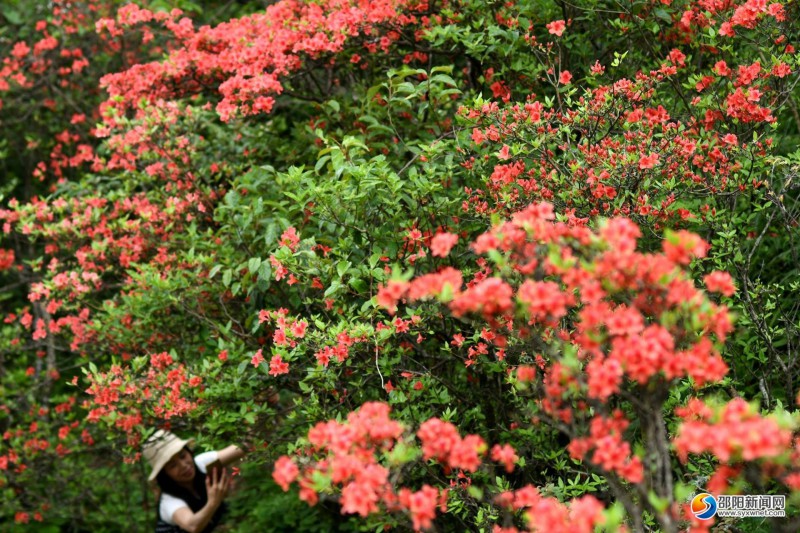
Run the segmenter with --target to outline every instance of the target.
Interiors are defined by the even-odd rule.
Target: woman
[[[203,453],[194,457],[188,447],[194,441],[180,439],[170,431],[158,430],[145,442],[142,453],[152,468],[149,481],[155,480],[161,489],[158,510],[157,533],[208,533],[218,525],[225,511],[224,501],[230,485],[230,476],[223,467],[232,463],[243,457],[244,453],[239,447],[232,445],[221,450]]]

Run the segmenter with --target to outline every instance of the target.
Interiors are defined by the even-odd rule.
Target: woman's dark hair
[[[163,493],[169,494],[186,502],[190,509],[195,513],[201,510],[208,503],[208,498],[205,481],[207,476],[199,469],[195,462],[195,475],[192,483],[194,490],[201,498],[198,498],[190,491],[180,485],[168,475],[164,468],[157,475],[156,480],[158,485]],[[218,524],[227,508],[227,505],[223,502],[214,514],[212,519],[204,530],[204,533],[212,531]],[[190,454],[194,462],[194,455],[186,446],[182,449]],[[160,520],[160,515],[159,504],[155,507]]]
[[[194,491],[201,497],[199,499],[190,491],[180,485],[168,475],[164,468],[157,474],[156,481],[162,492],[167,493],[186,502],[193,512],[198,512],[207,502],[207,493],[205,483],[206,476],[196,467],[193,482]],[[194,454],[185,446],[183,450],[190,454],[194,461]]]

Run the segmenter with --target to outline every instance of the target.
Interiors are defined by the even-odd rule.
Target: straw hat
[[[161,470],[169,461],[173,456],[186,446],[194,444],[194,439],[183,440],[179,438],[171,432],[159,429],[143,444],[143,455],[150,465],[152,469],[151,473],[148,478],[148,481],[153,481]]]

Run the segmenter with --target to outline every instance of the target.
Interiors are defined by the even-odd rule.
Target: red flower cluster
[[[676,413],[684,419],[673,442],[679,457],[685,462],[690,453],[697,454],[707,452],[711,452],[723,462],[744,461],[774,458],[780,455],[790,448],[792,441],[792,433],[790,429],[785,429],[774,417],[763,417],[749,404],[741,398],[736,398],[723,406],[715,409],[697,399],[692,399],[685,408],[676,409]]]
[[[407,510],[411,516],[413,524],[413,528],[418,531],[432,527],[436,512],[438,506],[442,512],[446,512],[447,489],[440,491],[426,484],[419,491],[413,492],[406,488],[400,490],[398,496],[399,504]]]
[[[404,295],[412,300],[442,294],[446,284],[451,286],[449,306],[454,315],[479,314],[491,324],[507,324],[515,315],[515,299],[520,305],[517,315],[526,319],[519,331],[529,331],[532,326],[556,330],[561,319],[573,312],[577,320],[570,340],[592,359],[585,369],[589,397],[604,400],[617,392],[626,378],[641,385],[661,375],[670,380],[690,376],[698,386],[723,377],[728,369],[705,333],[693,334],[693,342],[675,340],[687,338],[680,323],[670,330],[659,324],[661,314],[678,312],[692,318],[723,341],[732,328],[726,308],[712,303],[693,284],[683,268],[694,258],[704,256],[708,246],[697,235],[683,231],[668,233],[663,245],[665,254],[642,254],[635,251],[640,229],[628,219],[614,218],[595,233],[582,225],[554,222],[552,205],[535,204],[513,215],[511,219],[477,238],[472,248],[479,253],[498,251],[506,254],[511,265],[520,273],[530,275],[543,268],[550,279],[524,279],[516,288],[500,277],[487,277],[461,292],[461,274],[453,269],[422,276],[409,282],[391,281],[379,291],[378,303],[393,310]],[[711,287],[728,290],[727,286],[714,285],[725,278],[722,273],[713,275]],[[627,304],[616,303],[621,297]]]
[[[390,409],[387,404],[371,402],[348,414],[347,422],[330,421],[318,424],[308,432],[309,448],[294,459],[284,456],[275,463],[273,478],[286,491],[292,482],[298,482],[301,488],[301,498],[313,505],[318,498],[312,487],[312,479],[328,478],[333,486],[341,490],[342,512],[364,516],[383,511],[405,511],[409,513],[415,530],[427,529],[433,525],[437,508],[445,513],[448,489],[439,489],[426,485],[416,491],[403,487],[395,487],[396,480],[391,482],[388,469],[379,463],[379,456],[391,456],[396,450],[407,450],[411,445],[403,439],[404,426],[389,419]],[[474,472],[480,467],[487,448],[483,440],[475,435],[461,436],[453,424],[433,418],[423,423],[417,433],[421,446],[423,459],[433,459],[451,468]],[[510,445],[497,445],[492,448],[492,459],[502,464],[510,473],[519,457]],[[393,459],[393,464],[405,464],[413,454],[406,459],[399,455]],[[308,456],[318,456],[317,461],[309,461]]]
[[[629,443],[621,439],[622,435],[629,423],[620,411],[615,411],[614,418],[606,418],[599,416],[593,417],[590,424],[590,433],[588,437],[573,439],[568,446],[568,450],[574,459],[583,460],[591,449],[595,449],[589,461],[608,472],[614,472],[624,479],[632,483],[639,483],[643,480],[644,470],[641,460],[638,456],[633,455]]]
[[[726,296],[732,296],[737,291],[730,274],[726,272],[715,271],[702,278],[708,291],[713,292],[717,292]]]
[[[0,111],[5,106],[10,109],[22,102],[32,112],[46,116],[55,125],[65,128],[49,138],[34,135],[28,138],[28,149],[47,148],[50,157],[37,163],[32,175],[42,182],[48,173],[60,183],[67,179],[69,170],[93,161],[95,157],[94,148],[89,140],[90,133],[85,114],[91,111],[91,98],[86,102],[73,102],[66,107],[64,97],[78,91],[86,91],[87,83],[95,82],[90,67],[92,54],[100,52],[97,42],[90,33],[96,19],[111,12],[113,8],[109,3],[98,0],[84,0],[78,5],[62,0],[50,1],[45,11],[37,10],[34,16],[41,17],[28,34],[22,33],[27,39],[14,42],[8,56],[0,59]],[[131,54],[130,59],[134,61],[135,54]]]
[[[446,257],[452,248],[458,241],[458,237],[457,235],[445,232],[441,232],[436,234],[431,240],[430,248],[433,256],[442,257]]]
[[[505,470],[509,473],[513,472],[515,465],[519,458],[514,449],[510,445],[506,444],[501,446],[497,445],[493,446],[491,452],[491,458],[495,461],[501,463],[505,466]]]
[[[280,244],[289,248],[293,252],[295,252],[300,241],[300,237],[297,233],[296,228],[292,227],[288,227],[283,233],[280,238]]]
[[[290,484],[296,480],[299,474],[299,470],[295,463],[287,456],[281,456],[275,463],[272,476],[276,482],[284,491],[288,491]]]
[[[140,437],[138,430],[142,423],[142,410],[144,405],[148,405],[156,416],[163,419],[184,416],[197,408],[198,404],[186,398],[188,389],[201,386],[202,377],[190,375],[184,364],[177,364],[169,353],[164,352],[151,355],[149,368],[143,376],[138,376],[127,366],[113,365],[108,372],[99,372],[87,375],[90,385],[85,391],[90,397],[81,406],[88,411],[87,421],[94,424],[104,421],[126,433],[132,446],[136,446]],[[127,409],[119,409],[123,404]]]
[[[546,24],[546,28],[550,34],[556,35],[558,37],[562,36],[563,33],[566,29],[566,24],[564,20],[557,20]]]
[[[755,27],[759,18],[763,16],[773,16],[777,22],[785,21],[785,15],[784,6],[778,2],[770,3],[766,0],[748,0],[736,8],[729,22],[729,27],[741,26],[751,29]]]
[[[440,296],[447,290],[451,298],[461,293],[463,280],[461,272],[451,267],[446,267],[437,273],[424,275],[409,283],[397,280],[391,280],[385,285],[380,287],[376,299],[378,305],[394,313],[400,300],[407,296],[413,300],[422,299],[433,296]]]
[[[0,249],[0,271],[8,269],[12,267],[15,261],[15,255],[14,250],[10,249]]]
[[[432,418],[422,424],[416,434],[422,444],[423,459],[433,459],[452,468],[473,472],[477,470],[481,463],[482,457],[487,447],[484,441],[476,435],[469,435],[462,438],[454,425],[436,418]]]
[[[628,421],[620,410],[610,416],[586,416],[588,402],[606,402],[621,392],[636,394],[644,387],[665,386],[677,379],[692,378],[696,386],[720,380],[728,370],[713,341],[723,341],[732,328],[727,309],[710,301],[693,283],[686,268],[693,259],[704,257],[709,246],[696,235],[685,231],[668,233],[661,253],[644,254],[636,250],[641,231],[629,218],[612,218],[595,231],[576,221],[556,222],[552,205],[544,203],[530,205],[474,240],[473,251],[495,257],[502,265],[497,275],[483,278],[461,291],[461,274],[455,271],[424,275],[409,282],[392,281],[380,290],[379,303],[394,310],[402,297],[410,301],[435,295],[448,304],[454,316],[476,315],[489,323],[480,336],[486,340],[502,338],[504,349],[509,336],[499,334],[500,326],[524,338],[535,334],[553,347],[549,363],[542,357],[536,358],[543,371],[539,405],[543,414],[573,429],[577,435],[568,446],[572,458],[588,462],[631,483],[643,483],[645,466],[625,437]],[[481,463],[475,448],[486,446],[477,438],[466,446],[453,425],[434,418],[421,425],[418,435],[422,443],[423,459],[434,459],[454,468],[474,471]],[[516,458],[512,449],[494,446],[491,456],[511,470]],[[708,288],[730,293],[730,278],[722,272],[709,276]],[[536,381],[534,367],[521,363],[516,374],[519,382]],[[562,363],[561,354],[573,352],[585,364]],[[784,440],[772,442],[771,450],[786,449]],[[445,279],[449,279],[455,289],[444,295]],[[566,317],[571,325],[569,330],[561,329]],[[704,442],[699,436],[693,443]]]
[[[603,512],[605,507],[596,498],[590,495],[571,500],[568,504],[561,503],[557,498],[542,496],[535,487],[528,485],[516,491],[503,492],[494,499],[499,506],[515,510],[525,510],[524,514],[531,532],[561,532],[592,533],[598,525],[602,525],[605,520]],[[516,527],[503,528],[495,525],[492,533],[521,533]]]
[[[143,98],[154,104],[162,99],[180,96],[175,88],[181,87],[186,93],[197,92],[205,85],[216,86],[222,98],[216,109],[225,122],[240,113],[246,115],[271,112],[275,96],[283,92],[282,77],[300,68],[305,61],[342,51],[347,42],[361,35],[372,35],[377,24],[392,22],[400,27],[419,22],[414,13],[416,8],[405,0],[391,0],[376,2],[357,0],[310,3],[293,0],[283,0],[269,6],[265,11],[211,27],[205,26],[195,31],[189,19],[181,18],[180,10],[173,10],[170,14],[156,13],[130,6],[119,11],[116,20],[105,19],[98,23],[98,30],[114,35],[122,29],[158,21],[173,33],[178,44],[172,48],[167,61],[138,65],[126,71],[104,77],[102,83],[112,98],[106,104],[121,111],[134,106]],[[391,32],[386,32],[380,46],[385,50],[393,41]]]
[[[753,80],[771,76],[762,67],[742,66],[736,83],[722,83],[722,78],[732,72],[724,61],[718,62],[712,74],[697,83],[704,88],[717,82],[725,104],[721,112],[716,104],[705,112],[705,120],[692,119],[683,122],[652,97],[666,78],[687,67],[685,54],[673,48],[661,69],[590,90],[570,109],[564,109],[563,104],[547,106],[530,95],[526,104],[518,103],[502,108],[495,103],[461,111],[467,120],[476,119],[477,124],[472,129],[472,139],[478,145],[491,141],[495,145],[476,147],[476,159],[469,164],[475,175],[490,174],[492,179],[482,189],[470,190],[471,198],[464,203],[464,210],[484,215],[497,211],[507,214],[531,201],[550,201],[557,196],[577,216],[642,216],[648,223],[679,222],[695,214],[676,201],[675,192],[705,195],[707,191],[733,191],[744,185],[737,179],[739,145],[723,140],[728,139],[726,115],[747,122],[774,122],[771,107],[777,104],[778,94],[772,85],[750,86]],[[618,115],[624,123],[624,134],[599,136],[595,125]],[[554,145],[568,152],[569,170],[557,164],[550,150],[525,148],[534,139],[534,146]],[[581,143],[562,145],[558,133],[563,127],[580,133]],[[552,72],[552,84],[572,82],[570,72]],[[776,73],[786,75],[786,67],[780,67]],[[515,152],[526,156],[511,157]]]

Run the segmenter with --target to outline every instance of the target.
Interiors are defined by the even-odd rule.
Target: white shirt
[[[162,493],[160,500],[159,512],[162,520],[171,525],[177,525],[173,519],[173,515],[178,509],[189,506],[185,501],[181,499],[166,493]],[[204,474],[206,474],[206,467],[218,459],[218,451],[210,451],[197,455],[194,459],[197,468]]]

